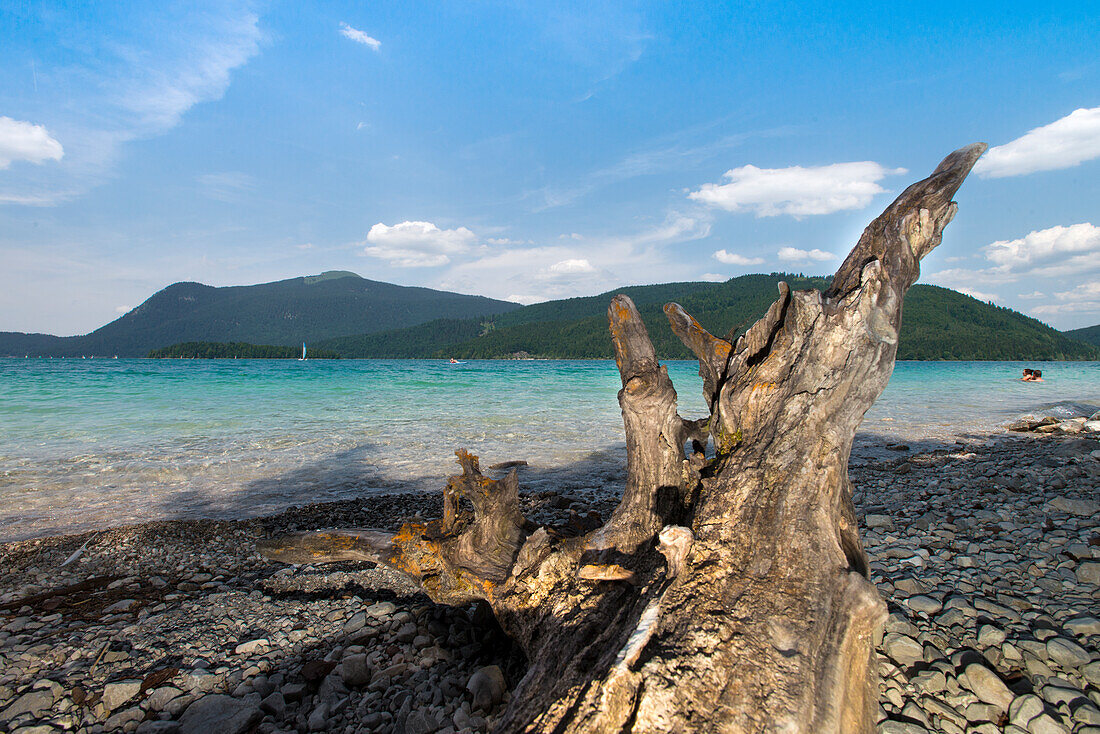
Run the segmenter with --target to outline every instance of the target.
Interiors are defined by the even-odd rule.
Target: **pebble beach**
[[[400,574],[364,563],[290,567],[264,560],[255,551],[256,540],[290,531],[342,526],[396,528],[407,516],[436,517],[442,512],[439,495],[391,494],[292,508],[279,514],[237,521],[187,520],[148,523],[89,533],[14,542],[0,548],[0,730],[25,734],[60,732],[263,732],[489,732],[524,672],[524,660],[484,608],[435,606]],[[1071,428],[976,435],[933,444],[890,444],[886,458],[853,460],[850,472],[872,575],[890,611],[878,652],[882,683],[878,721],[881,732],[1061,732],[1100,733],[1100,440]],[[535,522],[555,524],[594,511],[606,517],[616,499],[579,481],[576,486],[523,493],[524,512]]]

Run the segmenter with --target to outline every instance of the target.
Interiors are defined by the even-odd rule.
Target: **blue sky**
[[[0,293],[0,329],[70,334],[96,329],[175,280],[241,285],[342,268],[370,278],[529,302],[601,292],[625,284],[727,278],[750,272],[831,273],[867,223],[906,185],[925,176],[949,151],[980,139],[995,146],[957,196],[961,208],[941,247],[925,261],[921,281],[947,285],[1069,329],[1100,322],[1100,15],[1095,3],[575,3],[403,2],[345,3],[16,3],[0,0],[0,259],[6,287]]]

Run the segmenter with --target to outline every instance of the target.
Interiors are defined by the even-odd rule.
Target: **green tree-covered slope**
[[[666,301],[678,301],[711,332],[733,338],[760,317],[777,296],[776,282],[784,279],[795,289],[826,288],[827,279],[775,273],[742,276],[723,283],[668,284],[626,288],[587,298],[535,304],[491,319],[429,322],[412,328],[319,343],[346,356],[493,358],[506,357],[519,352],[550,358],[611,358],[613,354],[605,316],[607,305],[614,293],[627,292],[636,302],[660,356],[667,358],[691,357],[669,328],[661,308]],[[907,295],[898,359],[1010,360],[1100,359],[1100,349],[1071,339],[1050,327],[1014,311],[981,302],[952,290],[917,284]]]
[[[1100,324],[1092,326],[1076,329],[1063,332],[1067,337],[1094,345],[1100,346]]]
[[[67,356],[145,356],[150,350],[186,341],[239,342],[292,346],[347,334],[364,334],[407,327],[447,315],[455,319],[500,314],[520,307],[516,304],[487,298],[367,280],[352,273],[334,272],[250,286],[213,287],[197,283],[175,283],[159,292],[125,315],[87,335],[75,337],[0,333],[0,355]]]
[[[301,356],[301,349],[296,347],[269,345],[259,345],[240,342],[225,343],[213,342],[185,342],[154,350],[148,354],[148,358],[189,358],[212,359],[224,358],[247,359],[293,359]],[[308,359],[332,359],[339,358],[338,354],[330,350],[315,349],[308,352]]]

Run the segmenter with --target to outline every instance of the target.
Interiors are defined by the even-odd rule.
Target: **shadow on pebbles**
[[[0,545],[0,730],[30,734],[56,732],[182,732],[193,734],[261,732],[479,732],[491,730],[526,664],[485,608],[435,606],[400,575],[366,564],[288,567],[262,560],[254,551],[256,539],[288,531],[333,526],[394,528],[405,516],[439,516],[439,497],[403,494],[294,508],[273,517],[236,522],[172,521]],[[1055,732],[1100,733],[1100,442],[1073,436],[985,437],[912,453],[893,445],[898,458],[851,466],[851,474],[872,574],[891,612],[878,651],[883,683],[877,724],[882,732]],[[606,517],[614,501],[602,488],[543,491],[522,497],[530,518],[583,528],[596,512]],[[86,541],[88,546],[74,561],[62,566]]]

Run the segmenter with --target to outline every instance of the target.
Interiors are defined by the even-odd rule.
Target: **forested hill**
[[[623,288],[592,297],[549,302],[525,307],[491,319],[437,320],[406,329],[328,340],[317,344],[347,356],[380,357],[415,357],[498,358],[520,353],[549,358],[613,358],[605,311],[615,293],[628,293],[638,306],[660,357],[689,359],[690,355],[669,328],[661,307],[667,301],[678,301],[710,331],[733,339],[762,315],[777,296],[776,282],[786,280],[793,289],[826,288],[828,280],[775,273],[742,276],[723,283],[681,283]],[[1047,325],[1017,312],[981,302],[952,290],[919,284],[911,289],[906,298],[898,358],[927,360],[1100,359],[1100,349],[1068,338]]]
[[[1064,332],[1065,335],[1071,338],[1094,345],[1100,346],[1100,324],[1097,325],[1071,330]]]
[[[456,318],[491,316],[519,308],[518,304],[487,298],[367,280],[349,272],[330,272],[319,275],[248,286],[217,287],[187,282],[171,284],[125,315],[85,336],[61,337],[40,334],[0,333],[0,355],[65,356],[144,356],[151,350],[183,342],[241,342],[287,346],[348,334],[363,334],[412,326],[446,314]]]
[[[259,345],[246,343],[186,342],[154,350],[148,354],[148,358],[165,359],[290,359],[301,358],[302,350],[297,347],[270,345]],[[308,359],[336,359],[340,355],[329,350],[311,350],[308,355]]]

